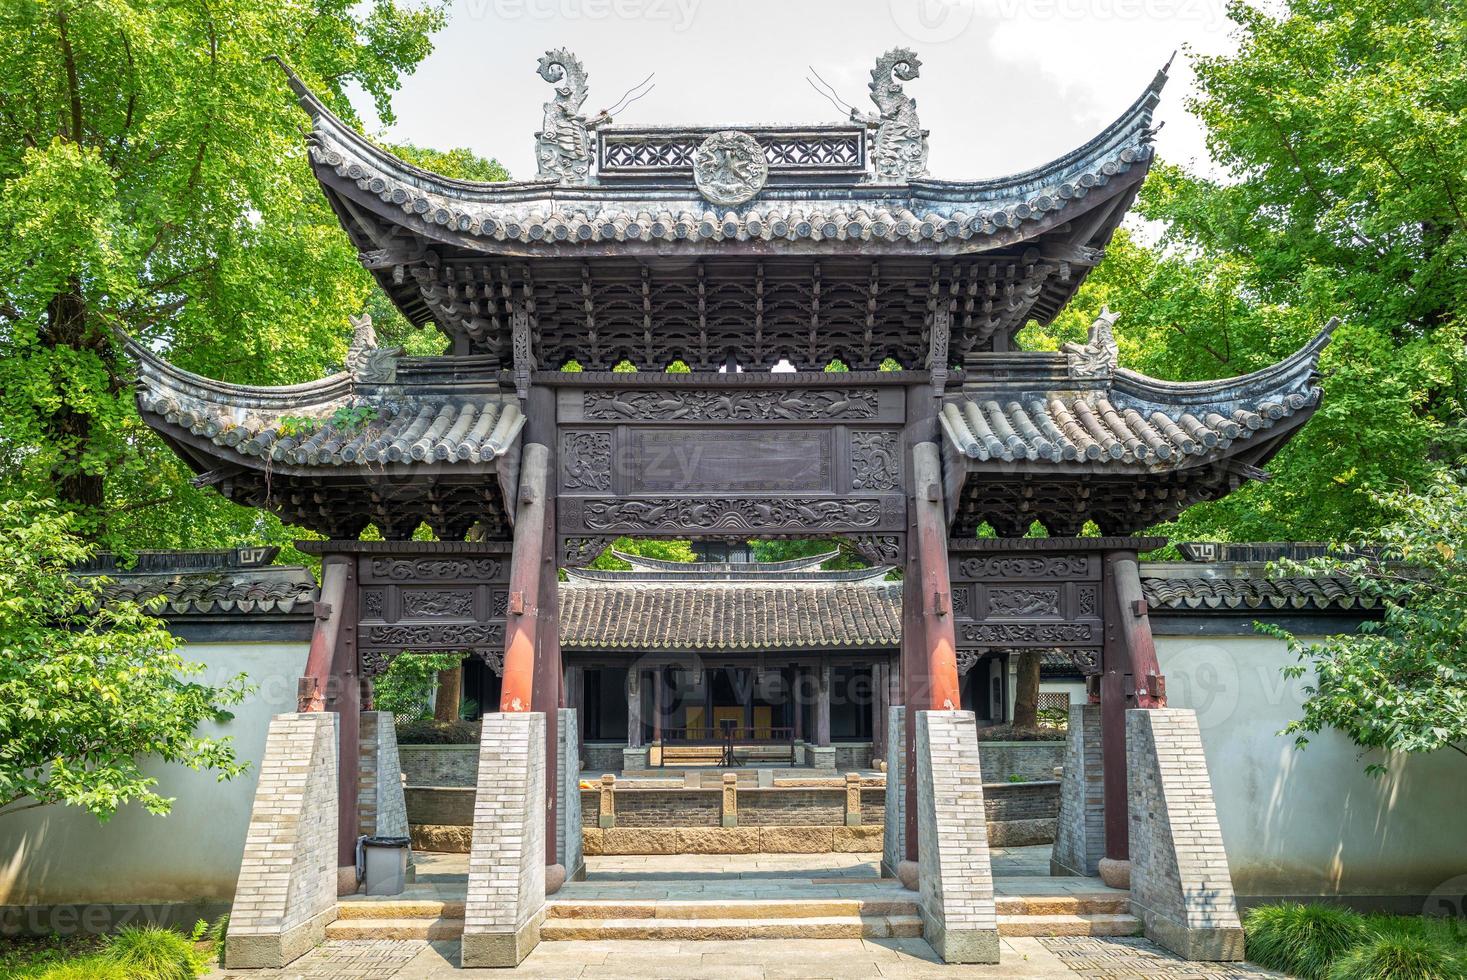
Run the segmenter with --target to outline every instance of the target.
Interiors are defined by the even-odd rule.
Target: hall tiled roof
[[[718,582],[649,582],[628,574],[625,580],[590,579],[572,572],[560,588],[561,646],[567,649],[619,649],[651,652],[668,651],[896,647],[901,637],[901,583],[880,581]]]
[[[114,555],[102,554],[76,569],[83,580],[106,576],[98,597],[102,605],[112,602],[134,602],[144,606],[151,614],[167,618],[225,615],[310,614],[319,595],[313,572],[301,566],[268,565],[279,548],[252,548],[207,552],[144,552],[134,557],[132,567],[122,566]]]

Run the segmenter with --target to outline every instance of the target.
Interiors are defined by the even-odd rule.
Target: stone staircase
[[[854,898],[816,897],[787,899],[735,898],[696,900],[553,900],[541,930],[542,941],[625,939],[636,940],[685,940],[880,938],[911,938],[923,935],[914,895],[897,890],[882,889],[893,893]]]
[[[1142,923],[1129,913],[1129,892],[1106,891],[1089,893],[1081,892],[1062,895],[998,895],[996,900],[1000,936],[1015,937],[1077,936],[1106,937],[1135,935],[1141,933]]]
[[[463,935],[465,903],[461,900],[413,899],[349,898],[337,904],[338,918],[326,927],[326,940],[458,940]]]

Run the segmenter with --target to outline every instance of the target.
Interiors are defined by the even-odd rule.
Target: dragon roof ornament
[[[1086,344],[1068,342],[1062,345],[1062,351],[1067,357],[1070,376],[1074,378],[1112,378],[1118,366],[1118,346],[1112,329],[1120,316],[1104,305],[1102,311],[1090,326]]]
[[[928,132],[921,127],[915,100],[904,92],[901,82],[914,80],[919,76],[921,61],[913,50],[905,48],[894,48],[880,57],[871,73],[870,96],[879,112],[865,115],[852,108],[851,120],[864,123],[875,132],[875,144],[871,154],[876,177],[879,181],[900,183],[927,175]]]
[[[605,110],[590,120],[579,112],[588,95],[588,75],[575,55],[565,48],[549,50],[538,61],[538,73],[543,79],[554,84],[555,98],[543,105],[542,131],[536,133],[538,177],[566,184],[581,185],[589,183],[593,150],[590,132],[612,122]]]
[[[404,352],[402,347],[379,347],[370,313],[365,313],[360,317],[347,316],[354,330],[345,360],[345,367],[356,382],[366,384],[392,384],[396,381],[398,357]]]

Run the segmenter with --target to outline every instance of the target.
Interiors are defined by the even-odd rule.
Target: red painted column
[[[540,618],[538,604],[541,580],[541,564],[544,542],[548,451],[544,445],[528,444],[523,449],[522,472],[516,511],[505,641],[505,656],[500,710],[504,712],[522,712],[534,710],[537,630]]]
[[[556,824],[559,804],[559,709],[564,701],[562,656],[559,639],[558,598],[558,545],[555,520],[556,502],[552,496],[545,504],[540,562],[540,584],[537,619],[535,686],[532,698],[533,709],[546,717],[546,782],[547,806],[546,865],[559,863],[556,842]]]
[[[1099,684],[1101,712],[1103,792],[1106,857],[1113,860],[1129,860],[1129,823],[1125,713],[1128,708],[1165,708],[1165,684],[1159,669],[1145,601],[1139,577],[1139,565],[1136,551],[1109,551],[1103,555],[1103,610],[1105,621],[1102,672]]]
[[[330,618],[336,620],[336,633],[329,680],[325,694],[325,708],[338,713],[338,868],[356,867],[356,843],[359,833],[360,748],[359,744],[361,697],[357,643],[358,593],[357,558],[353,555],[323,557],[323,581],[327,560],[338,566],[341,585],[339,606],[333,606]]]

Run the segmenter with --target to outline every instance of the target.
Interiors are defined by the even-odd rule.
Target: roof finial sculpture
[[[914,80],[919,76],[921,61],[913,50],[897,47],[881,56],[871,74],[870,91],[878,112],[864,115],[853,109],[851,115],[853,121],[862,122],[875,131],[875,145],[871,153],[878,181],[901,182],[925,175],[928,151],[927,132],[921,128],[914,99],[905,93],[900,82]]]
[[[1093,322],[1089,330],[1087,342],[1083,345],[1069,342],[1062,345],[1062,350],[1068,357],[1070,377],[1075,378],[1108,378],[1113,376],[1118,366],[1118,347],[1112,329],[1119,316],[1103,306],[1101,313]]]
[[[543,105],[542,131],[536,133],[538,172],[539,179],[551,179],[567,184],[589,184],[592,153],[590,132],[612,121],[605,111],[589,120],[579,112],[588,94],[588,76],[578,59],[569,50],[562,48],[549,51],[538,60],[538,74],[555,85],[555,98]]]
[[[367,384],[390,384],[396,381],[397,359],[403,349],[399,347],[379,348],[370,314],[365,313],[360,317],[347,316],[354,330],[345,361],[346,368],[356,382]]]

